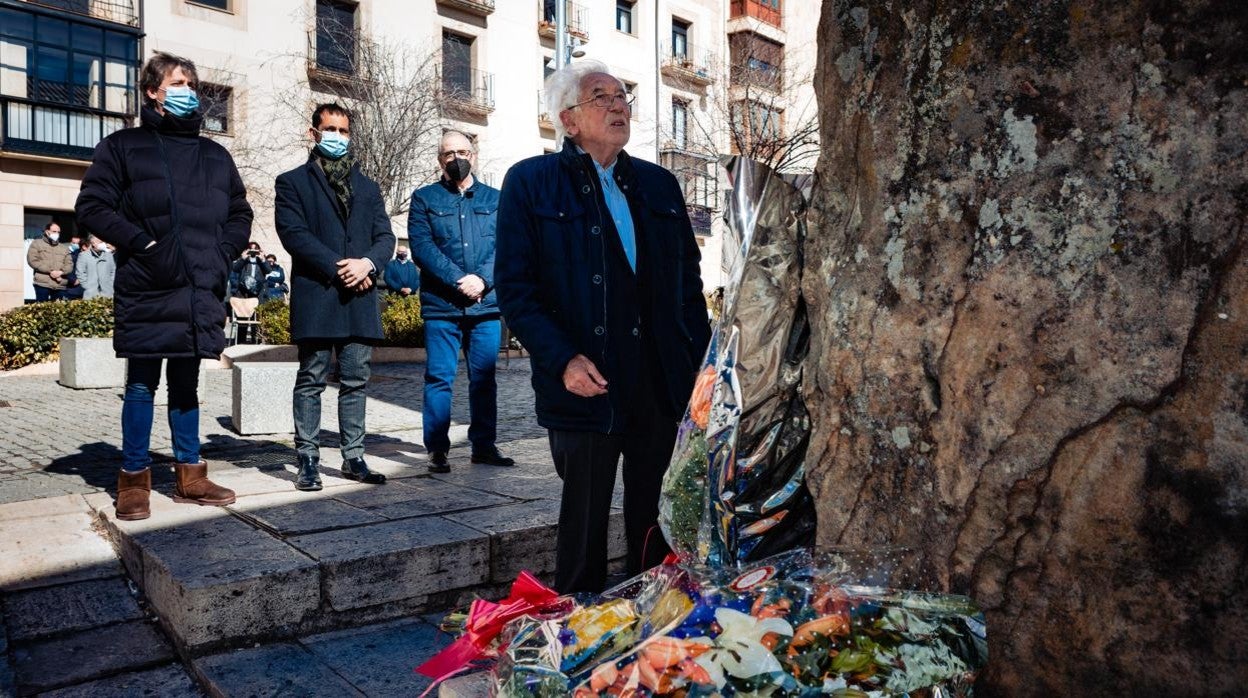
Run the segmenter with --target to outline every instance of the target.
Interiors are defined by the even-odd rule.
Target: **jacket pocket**
[[[497,205],[490,205],[488,206],[473,206],[473,212],[477,222],[477,228],[484,237],[492,238],[496,236],[496,226],[497,218],[496,214],[498,209]]]
[[[175,237],[166,235],[147,248],[133,253],[126,262],[117,269],[116,284],[116,291],[123,292],[176,289],[188,284],[183,262],[181,246]]]
[[[457,211],[453,209],[448,210],[442,209],[429,208],[431,231],[433,238],[435,242],[442,243],[450,239],[452,235],[452,227],[455,227]]]

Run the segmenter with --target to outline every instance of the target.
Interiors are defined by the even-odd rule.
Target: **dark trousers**
[[[167,361],[166,377],[168,388],[168,419],[174,455],[179,463],[198,463],[200,459],[198,385],[200,358],[168,358],[128,359],[122,412],[123,468],[128,471],[141,471],[152,462],[149,452],[151,432],[154,419],[154,396],[159,384],[162,361]]]
[[[630,577],[661,562],[670,550],[657,524],[658,504],[662,480],[672,454],[677,427],[671,408],[660,404],[652,390],[639,389],[631,407],[625,432],[616,434],[550,430],[549,439],[556,470],[563,482],[556,554],[555,588],[562,593],[603,591],[606,583],[608,527],[617,466],[623,455],[624,516],[627,545],[626,572]],[[644,380],[638,384],[649,387],[652,382]]]
[[[40,286],[35,286],[35,302],[44,302],[58,300],[62,300],[66,298],[66,289],[52,289]]]
[[[298,343],[299,367],[293,392],[293,409],[296,451],[299,455],[319,457],[319,434],[321,423],[321,396],[325,388],[332,355],[337,354],[339,379],[338,414],[341,452],[344,459],[362,457],[364,452],[366,388],[371,372],[371,345],[345,340],[306,341]]]

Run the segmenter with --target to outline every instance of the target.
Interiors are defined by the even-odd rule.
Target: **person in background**
[[[34,270],[33,281],[36,295],[35,302],[64,299],[69,277],[73,272],[73,258],[67,244],[60,243],[61,227],[54,221],[49,221],[44,227],[42,237],[34,241],[30,246],[27,253],[27,263]]]
[[[550,76],[546,92],[563,142],[561,151],[520,161],[505,176],[498,216],[496,277],[499,302],[507,323],[531,354],[538,423],[547,428],[555,468],[563,483],[556,549],[555,587],[561,592],[600,592],[606,581],[608,524],[618,463],[623,455],[624,515],[627,544],[626,573],[631,576],[661,561],[668,550],[656,523],[661,482],[672,453],[678,423],[692,391],[696,370],[711,336],[700,274],[700,255],[679,183],[669,171],[624,152],[630,133],[632,97],[602,62],[579,60]]]
[[[244,298],[259,298],[264,288],[266,277],[270,270],[267,262],[261,255],[261,246],[252,240],[244,254],[233,263],[232,271],[235,279],[234,296]]]
[[[410,296],[420,289],[419,271],[409,256],[409,249],[405,246],[399,245],[396,251],[395,258],[386,265],[382,278],[384,285],[391,293],[404,297]]]
[[[85,290],[81,284],[77,272],[78,261],[82,252],[87,249],[82,243],[82,239],[78,233],[72,233],[68,244],[71,254],[71,260],[73,265],[74,271],[66,277],[65,300],[80,300],[84,298]]]
[[[431,472],[444,473],[450,470],[448,460],[452,391],[461,352],[467,357],[471,421],[468,432],[472,462],[505,467],[515,465],[513,460],[502,455],[496,446],[497,406],[496,365],[501,339],[500,316],[493,288],[497,216],[499,191],[476,180],[470,172],[476,161],[476,148],[467,134],[450,129],[441,138],[438,160],[442,175],[438,181],[416,190],[412,196],[408,224],[409,241],[421,272],[420,293],[427,357],[423,398],[423,435]]]
[[[268,268],[260,298],[261,302],[284,299],[289,291],[286,280],[286,273],[272,253],[265,256],[265,262]]]
[[[313,110],[308,136],[314,145],[306,163],[278,176],[275,185],[275,217],[277,234],[292,260],[290,311],[290,327],[300,363],[293,392],[295,440],[298,461],[297,490],[314,491],[323,488],[319,472],[319,435],[321,420],[321,400],[332,360],[336,355],[339,379],[338,410],[342,477],[365,483],[383,484],[386,476],[370,470],[364,459],[366,389],[371,370],[372,345],[384,338],[375,279],[394,248],[396,242],[378,184],[361,173],[350,151],[351,113],[338,104],[321,104]]]
[[[75,272],[80,286],[83,290],[83,298],[87,300],[98,297],[113,297],[116,264],[113,253],[105,241],[91,234],[88,238],[87,246],[80,250],[75,268]]]
[[[154,410],[153,405],[163,363],[168,384],[168,415],[175,470],[174,502],[223,507],[236,501],[234,492],[208,479],[208,464],[200,458],[198,382],[200,359],[217,359],[225,347],[225,311],[221,301],[225,294],[229,263],[248,243],[253,215],[241,177],[227,149],[200,134],[203,118],[196,92],[199,78],[193,61],[158,51],[140,69],[139,91],[143,101],[139,126],[111,133],[96,146],[91,165],[84,176],[75,209],[79,223],[117,250],[114,290],[114,347],[118,356],[128,359],[122,414],[122,467],[118,479],[116,517],[127,521],[150,517],[151,461],[149,449]]]

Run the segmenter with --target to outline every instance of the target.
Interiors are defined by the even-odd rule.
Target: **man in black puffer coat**
[[[100,142],[82,184],[75,211],[81,225],[116,248],[114,347],[118,356],[129,359],[122,415],[123,465],[119,478],[116,512],[120,519],[141,519],[149,517],[150,460],[149,450],[154,398],[163,358],[168,360],[169,414],[177,480],[175,501],[222,506],[234,502],[234,493],[209,481],[200,455],[197,383],[200,358],[217,358],[225,347],[223,299],[230,263],[248,242],[253,215],[241,178],[229,153],[214,141],[198,136],[203,117],[198,109],[196,68],[191,61],[158,51],[143,67],[139,81],[144,100],[140,127],[119,130]]]

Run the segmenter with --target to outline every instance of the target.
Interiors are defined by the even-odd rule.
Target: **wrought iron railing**
[[[488,112],[494,109],[493,73],[474,69],[461,65],[444,65],[442,67],[441,77],[444,99],[452,106],[478,111]]]
[[[569,0],[565,0],[566,4],[566,14],[567,30],[569,34],[583,40],[588,40],[587,8]],[[556,18],[557,0],[539,0],[539,34],[553,37],[556,31]]]
[[[322,75],[347,77],[354,76],[357,71],[358,52],[360,36],[358,31],[323,27],[310,29],[307,34],[308,65],[309,71]]]
[[[30,4],[61,10],[72,13],[134,27],[140,26],[140,17],[137,6],[138,0],[23,0]]]
[[[0,100],[0,135],[0,149],[10,152],[87,160],[91,158],[95,147],[102,138],[129,125],[132,117],[86,108],[55,105],[3,96]]]
[[[686,42],[677,43],[665,42],[660,46],[660,54],[661,58],[660,67],[663,72],[706,84],[713,82],[715,78],[714,72],[716,63],[716,55],[708,51],[698,49],[693,45]]]

